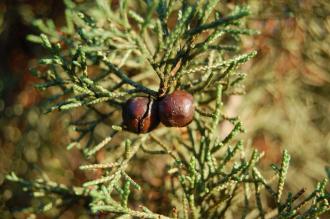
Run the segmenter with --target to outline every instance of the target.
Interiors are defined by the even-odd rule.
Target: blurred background
[[[271,163],[279,163],[282,149],[286,148],[292,156],[292,160],[288,178],[287,187],[295,191],[305,187],[310,192],[318,181],[326,176],[325,167],[330,165],[330,18],[330,2],[326,0],[263,0],[231,1],[227,3],[249,3],[253,13],[248,22],[249,26],[260,31],[260,35],[243,39],[243,47],[258,49],[258,56],[241,70],[247,73],[246,86],[246,95],[242,97],[233,97],[230,103],[234,112],[240,115],[247,131],[244,137],[250,146],[265,152],[261,165],[266,174]],[[82,163],[82,157],[78,150],[66,151],[65,147],[70,142],[70,132],[65,128],[70,120],[68,115],[54,112],[49,114],[42,114],[43,94],[34,89],[33,84],[37,81],[29,74],[29,66],[36,64],[36,59],[42,55],[42,48],[26,41],[27,34],[37,33],[33,23],[34,18],[52,18],[58,27],[64,24],[64,6],[61,0],[6,0],[0,2],[0,218],[26,218],[25,213],[15,211],[25,207],[30,200],[13,185],[4,181],[4,175],[14,170],[21,177],[32,179],[43,176],[67,185],[80,185],[87,177],[76,168]],[[45,218],[53,218],[57,215],[61,218],[89,218],[84,211],[73,212],[65,209],[61,212],[53,212]],[[148,194],[147,202],[157,202],[157,194]],[[161,186],[161,182],[155,182],[155,187]]]

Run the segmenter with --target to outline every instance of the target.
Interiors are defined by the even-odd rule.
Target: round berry
[[[172,93],[168,95],[167,95],[162,99],[160,100],[159,105],[159,114],[161,122],[166,126],[171,127],[183,127],[188,125],[193,119],[193,117],[195,109],[194,104],[194,100],[192,95],[185,91],[179,90],[177,90]]]
[[[159,121],[157,105],[151,98],[145,97],[135,97],[130,99],[124,104],[122,112],[123,123],[127,130],[136,133],[145,133],[149,132],[157,127],[160,121]]]

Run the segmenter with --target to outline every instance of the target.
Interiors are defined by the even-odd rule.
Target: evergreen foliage
[[[31,35],[27,39],[43,46],[49,52],[39,62],[39,66],[32,70],[33,74],[41,79],[42,83],[36,85],[37,89],[48,90],[49,95],[47,112],[58,110],[73,114],[71,124],[78,136],[68,145],[66,149],[79,148],[86,157],[86,163],[79,168],[84,171],[100,171],[103,176],[86,182],[82,186],[72,187],[59,184],[46,179],[27,181],[18,177],[13,172],[7,176],[8,180],[19,183],[36,198],[45,201],[36,209],[27,209],[33,212],[46,211],[53,207],[69,206],[81,200],[85,201],[92,214],[106,213],[112,216],[127,215],[140,218],[246,218],[314,218],[329,210],[329,195],[326,191],[327,180],[322,180],[311,194],[304,197],[304,188],[296,193],[285,192],[284,187],[291,157],[287,151],[283,152],[281,166],[273,165],[274,176],[267,180],[258,169],[257,165],[263,154],[255,150],[249,152],[239,135],[245,131],[238,117],[231,118],[225,115],[226,100],[232,94],[244,94],[244,87],[241,83],[246,75],[237,68],[255,56],[255,51],[242,52],[240,48],[241,35],[255,35],[257,31],[245,28],[245,17],[249,15],[249,7],[240,5],[232,8],[213,0],[205,1],[173,1],[169,0],[149,1],[121,1],[117,4],[104,0],[100,0],[79,4],[66,0],[66,25],[59,30],[51,20],[36,20],[34,24],[41,30],[41,36]],[[157,99],[177,89],[183,89],[194,95],[197,112],[193,121],[186,129],[170,128],[161,126],[149,133],[136,135],[128,132],[122,126],[121,109],[126,100],[135,96],[146,96]],[[139,169],[140,173],[134,172],[134,161],[156,157],[166,163],[166,172],[161,177],[164,182],[162,189],[170,204],[160,212],[153,212],[143,205],[143,196],[148,187],[147,183],[138,181],[139,175],[148,168]],[[218,125],[224,121],[230,122],[233,128],[226,137],[220,139]],[[103,163],[96,163],[95,155],[103,150],[110,155]],[[101,127],[103,131],[95,132]]]

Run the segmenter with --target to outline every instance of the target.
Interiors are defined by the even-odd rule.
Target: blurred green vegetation
[[[266,153],[262,164],[268,168],[271,163],[279,163],[281,149],[287,148],[292,156],[292,163],[289,171],[288,186],[295,190],[305,187],[310,191],[317,180],[325,177],[325,167],[330,165],[330,64],[330,2],[326,0],[273,0],[269,1],[250,0],[237,2],[247,2],[253,10],[253,15],[248,22],[250,26],[261,31],[260,35],[243,41],[244,47],[258,49],[259,55],[244,68],[248,73],[246,84],[246,97],[233,97],[231,112],[241,116],[247,130],[246,139],[251,139],[251,144]],[[92,177],[76,169],[83,161],[78,150],[66,151],[65,146],[75,134],[66,128],[71,115],[55,113],[42,114],[42,99],[39,92],[35,91],[33,87],[35,80],[29,73],[28,66],[36,62],[36,57],[40,56],[41,49],[25,40],[27,34],[35,31],[32,22],[33,18],[54,18],[57,25],[63,24],[63,4],[59,0],[10,1],[0,2],[0,176],[0,218],[27,218],[24,212],[12,214],[15,210],[25,207],[30,199],[21,192],[14,196],[12,192],[19,189],[8,183],[4,183],[4,175],[12,170],[26,178],[34,178],[42,176],[67,185],[77,185]],[[146,173],[145,178],[151,181],[155,188],[151,188],[145,202],[150,202],[151,209],[162,208],[154,203],[167,201],[157,190],[162,186],[162,182],[150,176]],[[79,210],[75,212],[67,211],[49,212],[49,219],[62,214],[62,218],[88,218],[87,213]],[[157,165],[157,158],[146,161]],[[99,154],[100,159],[105,154]],[[144,165],[140,163],[136,167]]]
[[[287,148],[293,157],[293,165],[289,174],[289,185],[296,189],[303,186],[310,188],[315,180],[324,176],[325,171],[324,166],[329,165],[330,149],[330,67],[329,63],[330,57],[330,36],[330,1],[309,1],[271,1],[267,2],[249,1],[254,11],[254,16],[249,24],[253,27],[259,29],[262,33],[250,42],[244,42],[250,46],[259,49],[259,54],[250,67],[246,83],[247,89],[247,94],[242,101],[240,114],[245,122],[248,131],[247,138],[254,138],[254,145],[267,152],[265,158],[272,162],[278,161],[279,151],[283,148]],[[266,160],[264,164],[270,164]]]

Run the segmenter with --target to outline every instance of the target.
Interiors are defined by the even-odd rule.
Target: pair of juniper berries
[[[151,131],[156,128],[161,121],[166,127],[183,127],[188,125],[193,119],[195,109],[193,96],[189,93],[181,90],[177,90],[172,93],[167,95],[158,100],[154,100],[150,97],[135,97],[130,99],[124,104],[122,114],[124,127],[129,131],[136,133],[146,133]]]

